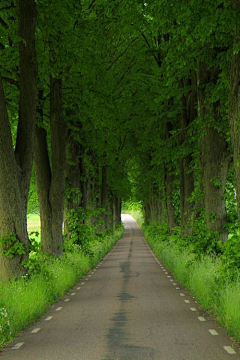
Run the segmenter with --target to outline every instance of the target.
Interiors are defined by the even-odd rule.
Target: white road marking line
[[[85,283],[86,282],[82,282],[81,285],[84,285]]]
[[[190,310],[194,312],[198,310],[195,308],[190,308]]]
[[[180,293],[180,296],[184,297],[186,295],[184,293]]]
[[[40,331],[42,329],[40,328],[36,328],[32,330],[31,333],[36,333]]]
[[[63,300],[66,302],[70,301],[69,297],[68,299]]]
[[[49,321],[54,317],[52,316],[47,316],[49,317],[45,318],[45,321]]]
[[[12,347],[12,350],[16,350],[20,348],[24,343],[25,342],[21,342],[16,344]]]
[[[82,287],[77,287],[77,290],[80,290],[81,288]]]
[[[215,329],[209,329],[209,331],[211,334],[211,335],[215,336],[219,335]]]
[[[199,321],[202,321],[203,322],[207,320],[203,317],[198,317]]]
[[[172,284],[175,286],[178,284],[174,283]]]
[[[189,304],[191,302],[188,300],[184,300],[184,302]]]
[[[165,272],[166,276],[168,273],[166,270]]]
[[[230,354],[236,354],[235,350],[230,346],[223,346],[224,349]]]
[[[72,296],[76,295],[76,293],[71,293],[71,297]]]
[[[88,275],[88,277],[91,277],[93,275]]]
[[[171,278],[171,276],[169,275],[166,277]]]
[[[169,280],[172,282],[175,280],[171,279]]]
[[[59,307],[55,310],[58,311],[59,311],[63,308],[61,307]]]
[[[86,278],[85,281],[88,281],[90,279]]]
[[[176,287],[176,290],[180,290],[180,288],[178,287]]]

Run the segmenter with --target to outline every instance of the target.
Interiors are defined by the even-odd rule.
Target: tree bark
[[[53,245],[53,250],[55,254],[61,252],[60,247],[63,242],[63,229],[64,209],[65,193],[66,171],[66,151],[67,131],[67,127],[63,115],[62,85],[62,80],[50,77],[50,113],[51,135],[52,166],[52,176],[49,196],[52,209],[52,223]]]
[[[167,218],[168,230],[171,234],[172,232],[174,227],[178,226],[176,218],[175,209],[173,202],[174,181],[174,179],[176,178],[165,169],[165,184],[166,204],[166,212]]]
[[[229,124],[230,130],[231,140],[233,151],[234,172],[235,176],[235,183],[237,204],[238,214],[238,219],[240,222],[240,53],[236,54],[233,54],[231,66],[230,86],[229,99]],[[240,41],[239,36],[239,31],[236,31],[235,36],[234,48]],[[235,3],[240,8],[239,1]]]
[[[192,235],[192,223],[191,218],[193,213],[194,203],[189,200],[191,196],[194,189],[194,177],[193,170],[191,170],[192,156],[191,152],[186,155],[180,158],[180,204],[181,226],[181,236],[188,236]],[[181,132],[179,142],[181,146],[187,145],[188,137],[188,133],[187,131],[188,127],[194,120],[197,116],[197,107],[196,109],[197,102],[196,81],[196,77],[194,74],[191,79],[186,84],[183,80],[180,85],[184,89],[185,86],[191,86],[190,92],[182,95],[182,109],[181,128]]]
[[[62,81],[51,77],[50,80],[50,117],[51,139],[52,166],[51,168],[47,146],[47,138],[46,129],[36,127],[35,158],[35,164],[37,187],[40,208],[41,228],[41,235],[42,251],[49,254],[59,255],[62,251],[61,246],[63,242],[63,235],[62,233],[63,227],[65,194],[66,168],[66,153],[67,128],[63,117],[62,100]]]
[[[0,236],[2,237],[8,233],[15,234],[16,238],[24,244],[27,244],[27,232],[26,221],[24,221],[24,201],[21,189],[21,185],[19,180],[21,176],[21,169],[18,165],[14,156],[10,125],[7,112],[1,78],[0,76],[0,125],[1,129],[0,134],[0,215]],[[20,275],[21,271],[21,259],[18,255],[12,259],[7,258],[2,254],[0,254],[0,277],[3,279],[8,280],[13,277]],[[3,251],[3,246],[1,245],[0,250]]]
[[[35,48],[35,29],[37,18],[37,8],[34,0],[19,0],[17,4],[18,6],[19,36],[25,41],[20,41],[19,46],[20,91],[19,102],[19,118],[15,154],[14,153],[9,122],[2,83],[0,78],[0,123],[1,127],[0,138],[0,215],[0,236],[4,236],[7,233],[12,233],[24,245],[28,244],[27,223],[27,209],[28,195],[31,175],[33,154],[33,140],[36,117],[37,82],[37,64]],[[15,256],[12,260],[0,254],[0,276],[7,280],[20,274],[23,270],[21,264],[22,259],[28,256]]]
[[[230,159],[227,142],[221,134],[211,125],[206,124],[203,130],[203,135],[201,143],[201,159],[202,183],[204,198],[204,206],[206,214],[206,226],[212,231],[217,231],[219,234],[223,243],[227,240],[228,234],[225,226],[227,223],[227,215],[224,196],[227,174],[230,163]],[[219,121],[218,117],[217,104],[209,104],[206,100],[206,96],[205,87],[208,82],[216,83],[219,72],[218,66],[209,70],[205,64],[202,64],[202,68],[198,73],[198,92],[199,114],[202,119],[206,121],[207,117],[212,116],[216,122]]]
[[[66,209],[66,214],[71,210],[76,210],[81,206],[81,202],[82,196],[80,186],[80,179],[81,175],[80,170],[80,144],[74,140],[70,137],[68,145],[68,150],[70,155],[70,159],[67,163],[66,175],[67,174],[66,178],[68,190],[67,194]],[[65,231],[68,231],[68,220],[66,217],[65,224]]]
[[[49,196],[51,181],[51,171],[48,151],[47,144],[47,134],[46,130],[42,128],[37,125],[36,127],[34,156],[37,190],[40,210],[41,228],[41,235],[42,251],[46,253],[51,253],[51,243],[53,242],[52,235],[52,210],[50,201]],[[46,243],[45,239],[47,239],[47,243]]]
[[[225,227],[227,220],[227,215],[224,196],[227,175],[229,167],[229,159],[230,159],[226,142],[224,138],[219,135],[218,131],[210,127],[206,131],[202,140],[202,151],[201,158],[203,174],[203,180],[204,202],[206,214],[206,223],[209,229],[213,231],[217,231],[220,235],[222,242],[227,241],[228,233]]]
[[[173,197],[174,185],[175,176],[172,174],[170,172],[166,165],[163,167],[164,181],[163,179],[164,184],[164,188],[166,207],[166,213],[167,219],[168,229],[170,233],[172,232],[173,228],[177,226],[176,213],[173,201]],[[167,141],[171,136],[172,125],[169,123],[166,124],[165,133],[165,141]]]

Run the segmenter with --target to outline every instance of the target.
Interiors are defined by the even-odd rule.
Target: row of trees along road
[[[167,222],[169,233],[177,226],[181,225],[181,236],[191,236],[203,228],[206,236],[212,232],[224,242],[229,234],[227,225],[240,219],[240,140],[239,123],[240,75],[239,34],[240,4],[239,0],[171,2],[162,0],[149,2],[118,0],[110,2],[106,0],[59,1],[7,0],[1,2],[0,31],[1,67],[0,90],[0,232],[1,241],[0,270],[1,277],[7,279],[20,275],[23,269],[21,264],[30,251],[26,220],[30,181],[36,181],[41,220],[41,234],[42,252],[60,256],[63,242],[62,227],[65,215],[65,230],[71,237],[71,218],[84,224],[84,215],[90,210],[92,224],[102,221],[97,231],[113,229],[120,223],[121,201],[127,199],[132,191],[143,206],[146,222]],[[6,256],[10,249],[12,257]]]

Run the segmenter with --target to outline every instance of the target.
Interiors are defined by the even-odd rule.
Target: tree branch
[[[88,9],[89,10],[92,8],[96,0],[92,0],[92,1],[89,6]]]
[[[8,26],[6,22],[0,17],[0,24],[6,29],[8,29]]]
[[[111,65],[108,67],[106,71],[109,71],[116,62],[126,53],[129,48],[142,34],[139,35],[131,41],[122,53],[120,54],[119,55],[114,61],[112,61]]]
[[[145,41],[148,47],[148,48],[152,50],[152,48],[149,42],[144,33],[141,34]],[[156,55],[153,55],[156,62],[159,67],[161,67],[161,63],[158,59]]]
[[[7,82],[14,85],[19,89],[19,84],[16,80],[3,76],[2,75],[2,79]]]

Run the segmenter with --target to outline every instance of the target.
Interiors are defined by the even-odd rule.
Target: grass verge
[[[19,332],[32,324],[45,313],[49,306],[56,302],[57,299],[62,296],[79,281],[79,279],[89,271],[116,243],[122,237],[123,231],[123,227],[121,227],[112,234],[104,237],[100,241],[96,241],[91,244],[91,257],[87,256],[80,250],[78,246],[73,246],[70,252],[65,252],[62,257],[58,258],[52,257],[45,257],[40,260],[36,259],[35,269],[32,269],[32,275],[13,280],[6,284],[0,284],[0,347],[12,340]]]
[[[162,240],[165,238],[157,233],[152,233],[147,226],[143,226],[141,214],[137,213],[135,217],[133,212],[129,212],[138,222],[140,218],[139,225],[143,228],[144,235],[151,248],[156,255],[163,263],[174,275],[179,282],[186,287],[195,298],[201,306],[214,315],[218,320],[227,330],[229,335],[240,342],[240,272],[236,269],[235,281],[228,278],[221,270],[223,266],[222,261],[216,257],[204,254],[201,258],[197,258],[188,248],[180,247],[176,244],[175,239]]]

